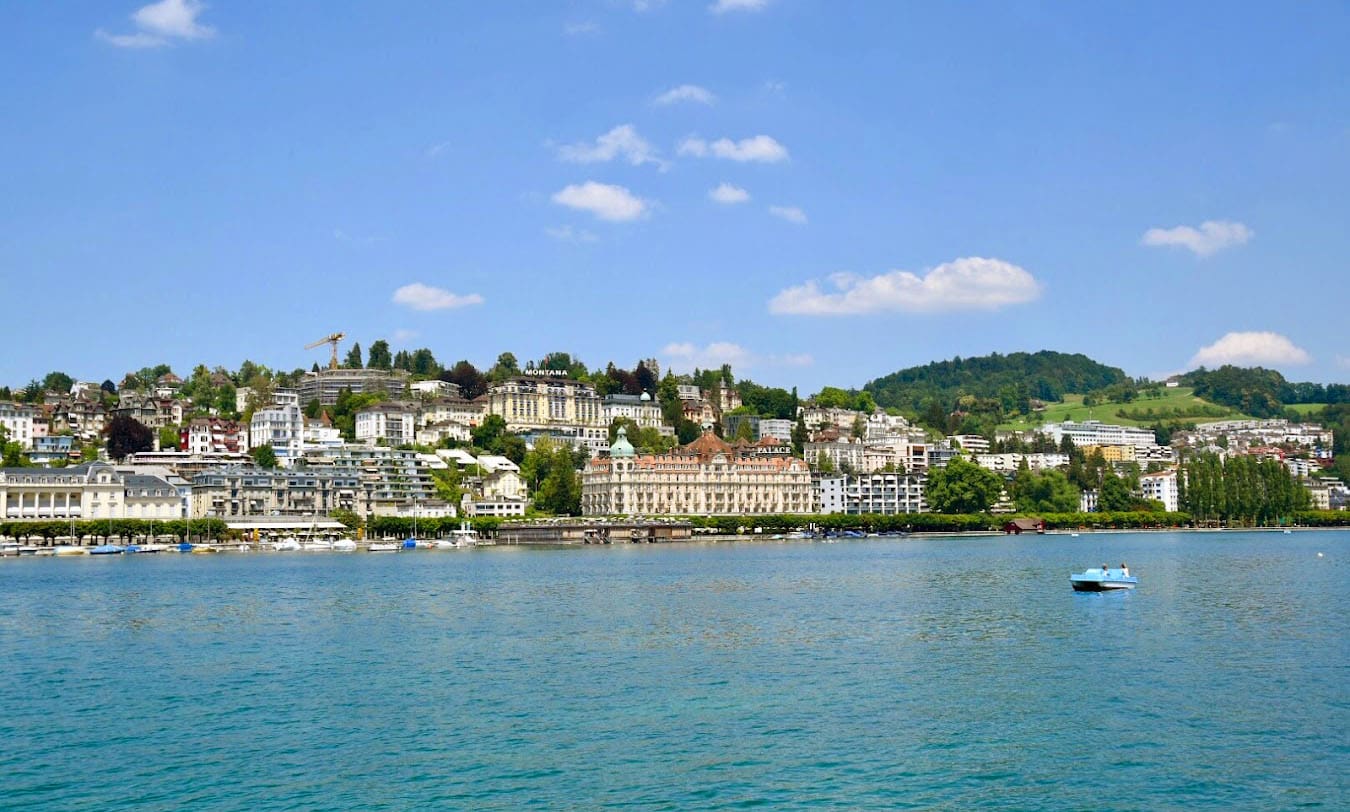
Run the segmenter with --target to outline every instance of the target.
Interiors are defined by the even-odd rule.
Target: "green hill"
[[[1047,404],[1044,410],[1001,423],[998,428],[1009,430],[1029,430],[1045,423],[1057,423],[1066,420],[1080,421],[1092,419],[1119,425],[1147,427],[1159,425],[1167,426],[1232,419],[1244,419],[1250,416],[1231,408],[1214,403],[1196,395],[1191,387],[1160,388],[1153,390],[1143,389],[1133,401],[1104,401],[1091,406],[1085,406],[1083,394],[1067,394],[1061,403]],[[1148,391],[1157,391],[1159,396],[1149,396]]]
[[[1103,365],[1081,354],[1068,354],[1051,351],[1040,351],[1035,353],[994,354],[971,358],[957,358],[904,369],[869,382],[864,387],[879,405],[917,413],[935,403],[944,408],[953,408],[961,397],[969,397],[998,400],[1004,413],[1023,411],[1030,400],[1061,401],[1068,393],[1098,391],[1130,380],[1121,369]]]

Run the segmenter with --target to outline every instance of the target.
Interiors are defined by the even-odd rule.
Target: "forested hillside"
[[[1224,366],[1214,370],[1207,370],[1202,367],[1183,376],[1182,381],[1193,387],[1197,396],[1261,418],[1282,416],[1286,405],[1318,403],[1338,404],[1350,402],[1350,386],[1342,384],[1323,384],[1303,382],[1289,382],[1278,371],[1257,367],[1248,368],[1231,366]]]
[[[1081,354],[1068,354],[1051,351],[1040,351],[1035,353],[992,354],[988,356],[942,361],[905,369],[868,382],[864,387],[880,406],[918,412],[935,402],[949,409],[962,396],[999,400],[1004,413],[1025,412],[1028,400],[1060,401],[1066,393],[1092,392],[1130,381],[1121,369],[1103,365]]]

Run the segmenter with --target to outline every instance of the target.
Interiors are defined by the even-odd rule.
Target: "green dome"
[[[615,442],[610,449],[610,458],[629,457],[636,457],[636,451],[627,439],[625,428],[621,426],[618,430]]]

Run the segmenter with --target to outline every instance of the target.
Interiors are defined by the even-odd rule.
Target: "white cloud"
[[[701,347],[691,342],[677,342],[666,345],[661,353],[669,368],[678,372],[688,372],[695,368],[717,368],[726,363],[737,369],[771,366],[776,367],[802,367],[814,364],[814,358],[808,354],[794,354],[761,356],[734,342],[713,342]]]
[[[569,36],[577,36],[596,33],[600,30],[598,24],[591,21],[566,23],[563,28],[564,33]]]
[[[772,215],[798,225],[804,225],[809,221],[803,210],[797,207],[787,206],[771,205],[768,210]]]
[[[664,171],[668,166],[651,144],[641,137],[631,124],[623,124],[598,137],[594,143],[579,143],[560,147],[558,151],[561,160],[577,163],[607,162],[620,157],[635,167],[649,162],[655,164]]]
[[[758,135],[738,141],[724,138],[710,143],[696,136],[690,136],[683,140],[677,148],[678,154],[699,157],[711,156],[741,162],[759,162],[770,163],[786,160],[789,156],[786,148],[770,136],[764,135]]]
[[[770,313],[798,315],[849,315],[886,312],[923,312],[969,310],[995,310],[1006,306],[1034,301],[1040,294],[1040,285],[1030,273],[1018,266],[998,259],[972,257],[958,259],[938,266],[922,276],[900,270],[866,278],[843,272],[829,277],[836,291],[823,292],[814,280],[781,291],[769,301]]]
[[[1158,228],[1149,228],[1140,240],[1142,244],[1148,246],[1183,246],[1198,256],[1205,257],[1231,246],[1244,244],[1254,236],[1254,232],[1242,223],[1226,221],[1205,221],[1198,229],[1188,226],[1180,226],[1168,229]]]
[[[735,11],[744,11],[751,12],[763,10],[768,4],[770,0],[718,0],[708,7],[711,13],[718,14]]]
[[[1311,363],[1310,354],[1279,333],[1254,331],[1249,332],[1230,332],[1212,344],[1201,348],[1191,359],[1190,366],[1255,365],[1267,364],[1274,365],[1299,365]]]
[[[750,201],[750,194],[744,189],[725,182],[708,192],[708,197],[715,202],[728,205],[744,203]]]
[[[452,146],[450,141],[443,141],[430,146],[425,151],[425,156],[429,158],[434,158],[439,156]]]
[[[659,8],[665,4],[666,0],[633,0],[632,4],[635,11],[641,13]]]
[[[95,35],[115,46],[127,48],[151,48],[166,45],[175,40],[190,40],[210,38],[215,34],[214,28],[199,23],[196,18],[208,7],[197,0],[162,0],[158,2],[143,6],[130,16],[138,31],[131,34],[110,34],[100,29],[95,31]]]
[[[393,341],[397,344],[403,344],[415,338],[419,335],[418,331],[404,328],[400,328],[395,330],[393,334]]]
[[[600,219],[617,222],[630,221],[641,218],[647,214],[649,206],[648,202],[634,195],[623,186],[604,184],[588,180],[586,183],[569,185],[552,196],[553,202],[571,208],[590,212]]]
[[[711,105],[716,101],[716,97],[708,90],[700,86],[689,84],[684,84],[667,91],[658,96],[652,103],[659,106],[666,106],[682,102],[692,102],[707,105]]]
[[[418,311],[427,311],[457,308],[484,303],[484,298],[478,294],[459,295],[443,289],[417,282],[400,287],[393,294],[392,301]]]
[[[598,237],[593,233],[584,229],[575,229],[570,225],[544,228],[544,233],[554,239],[575,244],[598,242]]]

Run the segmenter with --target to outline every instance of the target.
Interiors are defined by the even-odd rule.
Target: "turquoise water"
[[[1349,808],[1350,740],[1350,532],[1089,534],[1083,536],[693,544],[340,555],[315,553],[0,560],[0,808],[232,810],[907,808],[1106,809]],[[1068,587],[1069,571],[1124,559],[1143,583],[1132,593],[1077,594]]]

